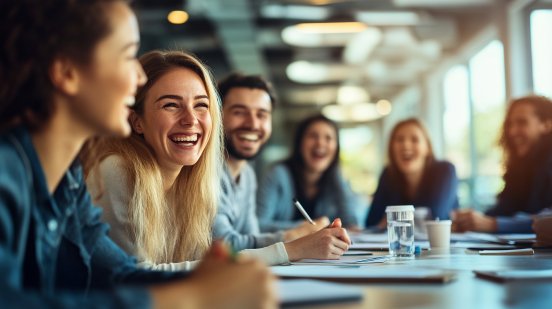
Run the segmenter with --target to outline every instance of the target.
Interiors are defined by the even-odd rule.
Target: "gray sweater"
[[[265,247],[283,241],[283,232],[269,233],[260,233],[259,225],[256,213],[256,198],[257,182],[255,174],[250,165],[246,164],[242,170],[236,182],[234,181],[227,166],[225,166],[224,173],[221,181],[222,191],[213,231],[213,235],[215,239],[222,239],[232,245],[235,250],[239,250]]]

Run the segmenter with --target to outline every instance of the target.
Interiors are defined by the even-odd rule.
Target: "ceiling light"
[[[288,77],[292,80],[297,82],[310,83],[316,83],[323,82],[328,74],[328,70],[325,66],[320,64],[316,64],[306,61],[297,61],[288,65],[286,69],[286,73]]]
[[[285,43],[296,46],[307,47],[319,47],[340,46],[344,46],[353,38],[356,33],[326,33],[306,32],[302,30],[296,26],[288,26],[282,30],[282,39]]]
[[[392,110],[392,106],[390,102],[387,100],[379,100],[376,104],[376,109],[379,114],[384,116],[390,114]]]
[[[322,114],[328,118],[334,121],[339,122],[346,122],[350,120],[349,118],[348,111],[340,105],[326,105],[322,110]]]
[[[356,13],[356,20],[364,23],[369,25],[388,26],[409,26],[418,24],[421,20],[420,16],[416,12],[402,11],[386,12],[382,11],[378,12],[372,11],[367,12],[360,12]]]
[[[293,5],[285,5],[272,4],[261,7],[261,15],[266,18],[285,18],[290,19],[313,20],[326,20],[329,16],[329,10],[324,7],[307,6]]]
[[[306,33],[355,33],[363,31],[368,27],[366,25],[360,22],[330,22],[328,23],[303,23],[295,25],[297,29]]]
[[[343,105],[358,103],[367,102],[370,100],[369,95],[365,88],[359,86],[351,85],[344,85],[339,88],[337,94],[337,103],[340,104],[345,104]]]
[[[375,104],[371,103],[356,103],[358,104],[344,105],[329,105],[325,106],[322,110],[322,114],[331,119],[337,122],[364,122],[376,120],[382,117],[383,115],[377,112]]]
[[[351,73],[352,67],[346,65],[334,63],[318,63],[301,60],[293,62],[286,67],[286,74],[289,79],[295,82],[310,84],[321,83],[340,82],[350,77]]]
[[[167,19],[170,23],[175,24],[183,24],[189,19],[189,15],[187,12],[180,10],[175,10],[173,11],[172,11],[168,14]]]

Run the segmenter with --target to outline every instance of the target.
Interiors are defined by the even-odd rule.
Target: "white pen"
[[[294,204],[296,207],[300,212],[306,220],[308,220],[310,224],[315,225],[317,224],[310,218],[310,217],[302,206],[296,198],[293,199]]]

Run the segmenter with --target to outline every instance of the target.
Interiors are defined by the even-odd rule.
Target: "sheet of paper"
[[[275,266],[271,267],[271,271],[277,276],[289,278],[304,278],[354,281],[377,282],[414,282],[423,281],[446,282],[454,276],[449,272],[436,269],[425,269],[417,267],[395,267],[391,268],[385,267],[364,266],[350,267],[344,267],[337,265],[326,265],[322,266],[306,265],[290,265],[286,266]]]
[[[468,236],[465,235],[465,233],[451,233],[451,239],[450,237],[451,242],[463,241],[467,241],[474,240]],[[415,233],[415,240],[420,241],[428,240],[427,234],[425,233]]]
[[[310,304],[352,301],[358,301],[362,299],[363,295],[362,289],[356,286],[305,279],[298,280],[278,280],[278,293],[280,305],[285,306],[290,306]]]
[[[492,242],[494,243],[501,242],[497,236],[493,234],[474,232],[467,232],[463,234],[467,237],[472,241]]]
[[[350,236],[353,243],[387,243],[388,239],[388,237],[387,233],[379,233],[375,234],[365,233],[360,233],[358,234],[351,234]]]
[[[369,250],[380,251],[388,251],[388,244],[387,242],[383,243],[379,242],[363,243],[358,243],[354,242],[349,248],[349,250],[366,250],[371,251]],[[421,249],[429,249],[429,242],[427,241],[415,241],[415,246],[420,246]]]
[[[296,262],[290,263],[295,265],[308,264],[319,264],[321,265],[326,264],[330,265],[355,264],[363,264],[378,263],[382,263],[388,260],[390,258],[387,256],[376,256],[369,255],[365,256],[343,256],[338,260],[331,260],[309,259],[303,259]]]
[[[536,234],[532,233],[523,233],[521,234],[499,234],[498,237],[499,239],[504,240],[512,241],[529,240],[535,240],[536,238]]]
[[[515,249],[516,247],[511,245],[492,243],[488,243],[476,242],[472,241],[470,242],[459,242],[453,243],[452,242],[451,247],[456,248],[474,248],[478,250],[493,249]]]
[[[517,249],[497,250],[483,250],[479,251],[480,256],[481,255],[534,255],[534,250],[530,248],[525,248],[521,249]]]

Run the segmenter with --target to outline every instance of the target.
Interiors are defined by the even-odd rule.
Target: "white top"
[[[100,177],[100,181],[103,185],[104,192],[99,199],[94,200],[95,204],[103,208],[102,219],[108,223],[111,227],[109,235],[121,248],[129,254],[136,256],[137,251],[135,240],[131,232],[131,224],[128,214],[128,206],[131,196],[128,177],[122,166],[122,158],[116,155],[112,155],[105,158],[99,165],[99,169],[91,173],[87,179],[87,185],[92,197],[95,198],[98,194],[100,188],[96,187],[97,182],[95,178]],[[283,243],[279,242],[270,246],[258,249],[243,250],[239,253],[241,254],[257,258],[269,265],[275,265],[289,263],[289,259]],[[157,264],[150,261],[145,261],[143,257],[137,256],[139,262],[138,266],[144,268],[149,269],[169,271],[180,271],[193,269],[198,263],[198,261],[186,261],[175,263],[165,263]],[[99,172],[99,177],[95,172]]]

